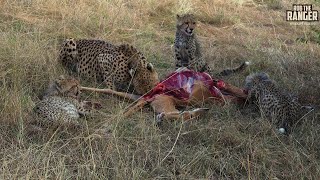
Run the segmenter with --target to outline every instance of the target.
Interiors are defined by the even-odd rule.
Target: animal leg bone
[[[133,100],[133,101],[137,100],[142,97],[139,95],[137,95],[129,93],[121,92],[110,89],[103,89],[93,88],[85,87],[81,87],[81,90],[96,92],[107,94],[113,94],[126,99]]]

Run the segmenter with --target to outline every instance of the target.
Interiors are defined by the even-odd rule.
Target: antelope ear
[[[152,72],[154,68],[152,64],[150,63],[147,64],[147,69]]]

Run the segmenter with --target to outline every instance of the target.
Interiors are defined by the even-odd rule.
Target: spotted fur
[[[122,87],[126,87],[131,83],[133,87],[138,94],[142,94],[146,93],[154,87],[159,81],[158,75],[152,64],[146,61],[146,59],[142,53],[132,46],[127,44],[119,45],[114,45],[105,41],[99,40],[89,40],[83,39],[77,40],[71,39],[67,39],[64,43],[60,51],[59,60],[63,66],[72,71],[77,73],[82,77],[88,77],[96,79],[99,82],[104,82],[107,88],[110,88],[116,90]]]
[[[246,79],[245,89],[248,91],[248,96],[251,101],[255,102],[260,109],[261,113],[271,121],[278,126],[279,130],[283,129],[287,132],[289,132],[291,127],[312,110],[314,109],[309,106],[304,106],[299,103],[297,98],[281,89],[266,73],[258,73],[248,76]]]
[[[43,97],[41,101],[37,103],[34,109],[35,113],[40,117],[45,120],[49,122],[57,123],[62,124],[78,124],[78,117],[89,114],[94,109],[100,109],[100,104],[89,101],[79,101],[80,95],[80,86],[79,81],[73,78],[61,76],[53,81],[49,86],[45,92]]]
[[[182,67],[186,67],[192,70],[200,72],[207,72],[214,76],[227,76],[234,73],[239,72],[245,69],[249,63],[248,62],[244,62],[239,66],[235,68],[231,69],[226,69],[219,73],[215,74],[212,71],[210,67],[203,57],[200,44],[194,32],[197,25],[196,17],[192,14],[185,14],[183,15],[177,15],[177,19],[175,41],[174,45],[175,49],[176,69]]]
[[[175,38],[175,45],[174,43],[175,48],[176,68],[184,67],[188,67],[189,69],[201,72],[206,71],[210,71],[210,69],[207,63],[203,58],[198,40],[194,32],[195,29],[197,24],[195,17],[193,14],[186,14],[184,15],[177,15],[177,20],[176,29],[177,27]]]

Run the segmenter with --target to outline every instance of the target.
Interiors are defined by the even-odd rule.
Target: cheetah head
[[[183,32],[184,34],[188,36],[192,36],[195,28],[196,26],[196,20],[194,15],[192,14],[186,14],[182,15],[177,15],[177,28],[178,32],[179,30]]]
[[[273,83],[268,74],[263,72],[259,72],[261,73],[255,73],[250,75],[246,77],[245,84],[245,88],[244,86],[245,91],[249,92],[247,93],[253,92],[251,93],[255,92],[256,88],[257,88],[258,84],[263,83]]]
[[[146,61],[146,59],[142,53],[132,46],[127,44],[125,44],[120,46],[120,50],[129,58],[128,64],[129,70],[128,74],[129,73],[132,79],[132,83],[135,90],[138,94],[144,94],[148,92],[159,83],[159,79],[158,74],[155,69],[151,63]]]
[[[159,83],[159,79],[158,74],[152,64],[148,62],[142,60],[139,61],[133,62],[128,66],[130,66],[129,73],[132,79],[132,83],[135,90],[138,94],[144,94],[148,92]]]
[[[48,88],[47,89],[44,94],[44,97],[51,96],[61,96],[70,97],[74,98],[79,99],[80,95],[80,85],[79,81],[74,78],[70,77],[60,76],[60,77],[56,79],[51,83],[50,83]]]

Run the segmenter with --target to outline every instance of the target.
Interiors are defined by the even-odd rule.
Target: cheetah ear
[[[180,17],[180,15],[178,14],[176,14],[176,18],[179,19]]]
[[[141,64],[140,66],[140,61],[137,54],[133,54],[133,56],[132,54],[130,58],[129,56],[129,61],[128,63],[129,69],[133,69],[135,71],[140,68]]]
[[[147,69],[152,72],[154,68],[152,64],[150,63],[147,64]]]
[[[126,58],[128,58],[128,62],[130,70],[132,68],[137,68],[139,64],[139,58],[137,49],[136,49],[131,45],[127,44],[123,44],[118,46],[120,52],[121,51],[123,53]]]
[[[134,56],[132,55],[137,54],[137,50],[131,45],[127,44],[122,44],[118,46],[119,49],[124,55],[129,56]]]

